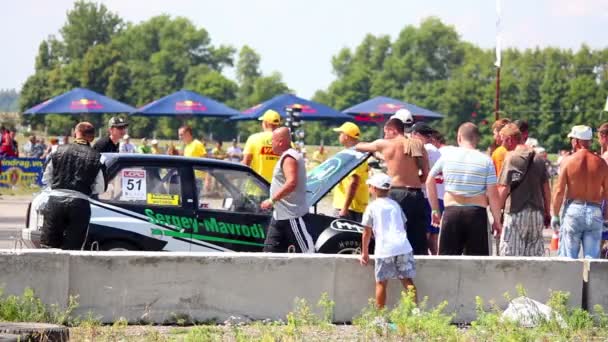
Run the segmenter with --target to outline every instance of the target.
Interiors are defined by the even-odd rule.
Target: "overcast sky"
[[[136,23],[161,14],[186,17],[199,27],[203,27],[209,32],[214,44],[230,44],[238,48],[247,43],[262,56],[261,69],[267,74],[273,71],[281,72],[287,84],[300,96],[311,97],[316,90],[326,88],[334,78],[330,66],[331,57],[343,47],[356,47],[367,33],[389,34],[393,39],[405,25],[416,24],[429,15],[439,17],[443,22],[454,26],[463,39],[487,48],[495,46],[496,5],[494,0],[315,0],[144,0],[102,0],[105,5],[125,20]],[[576,49],[584,42],[595,48],[608,47],[608,0],[502,0],[503,45],[521,48],[549,45]],[[56,34],[65,21],[65,14],[72,6],[72,0],[21,0],[3,2],[0,18],[0,45],[2,49],[0,57],[0,88],[19,88],[33,71],[35,55],[40,42],[50,34]],[[234,70],[227,70],[226,74],[233,78]]]

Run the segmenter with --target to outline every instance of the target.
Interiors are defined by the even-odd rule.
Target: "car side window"
[[[178,169],[148,166],[126,166],[118,171],[114,177],[108,183],[107,190],[103,193],[99,195],[99,199],[106,202],[112,202],[143,205],[150,206],[168,206],[172,207],[181,206],[182,202],[181,180]]]
[[[268,186],[246,171],[206,168],[195,168],[194,172],[198,205],[198,209],[222,210],[249,213],[261,213],[260,204],[263,200],[268,199]]]

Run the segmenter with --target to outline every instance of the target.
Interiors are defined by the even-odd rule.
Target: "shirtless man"
[[[561,229],[559,256],[578,258],[581,242],[583,246],[584,258],[599,258],[603,218],[601,207],[602,200],[606,200],[608,196],[608,166],[604,160],[592,153],[589,149],[593,136],[591,128],[587,126],[574,126],[568,136],[575,153],[562,162],[553,199],[551,225],[555,232]],[[566,200],[562,216],[562,222],[560,228],[560,210],[564,199]]]
[[[406,231],[415,255],[428,255],[426,232],[430,219],[430,214],[426,206],[422,188],[429,171],[428,156],[421,140],[405,138],[404,133],[404,122],[396,118],[392,118],[385,124],[384,129],[385,138],[369,143],[358,143],[355,147],[358,151],[371,153],[378,152],[382,154],[386,164],[388,175],[392,177],[392,184],[389,195],[394,200],[399,203],[406,216]]]
[[[441,229],[439,245],[439,255],[469,255],[490,256],[490,242],[488,228],[488,214],[486,209],[489,204],[493,218],[493,229],[495,237],[499,237],[502,229],[500,221],[500,204],[498,196],[496,174],[494,165],[490,157],[476,149],[480,136],[477,126],[469,122],[461,125],[458,130],[457,139],[459,147],[450,148],[449,153],[443,154],[430,171],[426,184],[428,196],[432,211],[432,223]],[[443,213],[439,210],[439,205],[437,193],[437,185],[434,178],[442,172],[445,189],[444,201],[445,209]]]

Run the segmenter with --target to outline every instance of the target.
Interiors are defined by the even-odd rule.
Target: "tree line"
[[[103,5],[77,0],[58,36],[52,36],[40,43],[35,63],[35,73],[28,78],[21,91],[20,106],[22,110],[75,87],[85,87],[132,105],[140,106],[180,89],[186,88],[221,101],[240,110],[250,107],[278,94],[291,91],[278,72],[265,76],[260,70],[260,55],[252,48],[213,44],[208,32],[182,17],[158,16],[137,24],[126,22]],[[445,119],[432,123],[453,142],[457,125],[465,121],[473,121],[479,124],[485,136],[482,144],[487,145],[491,140],[490,128],[494,115],[495,70],[493,49],[484,49],[462,40],[454,28],[432,17],[425,19],[419,26],[407,25],[394,40],[387,35],[367,35],[357,47],[340,49],[331,61],[335,80],[325,89],[316,92],[313,99],[340,110],[379,95],[401,99],[443,114]],[[597,127],[602,120],[608,121],[602,110],[608,94],[608,49],[594,49],[584,44],[576,51],[551,47],[521,50],[509,49],[503,51],[501,78],[501,116],[529,121],[532,135],[552,152],[567,145],[565,136],[572,124],[586,124]],[[213,133],[214,138],[229,140],[239,133],[246,135],[258,129],[258,122],[233,123],[219,119],[189,120],[197,135]],[[131,116],[130,134],[137,137],[154,133],[158,138],[173,137],[181,121],[167,118],[152,118]],[[61,134],[72,125],[74,119],[67,116],[48,115],[44,117],[23,117],[27,124],[47,128],[50,134]],[[307,144],[338,143],[327,123],[305,123]],[[378,136],[378,127],[371,126],[364,129],[363,138],[372,139]],[[236,69],[236,80],[229,79],[223,73],[229,66]],[[99,126],[109,116],[91,119]]]

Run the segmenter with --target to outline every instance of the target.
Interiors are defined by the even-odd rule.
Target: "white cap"
[[[152,145],[158,144],[158,140],[157,139],[153,139],[151,142]]]
[[[546,152],[545,148],[541,147],[535,147],[534,149],[537,154],[541,154]]]
[[[537,139],[533,138],[528,138],[525,143],[525,145],[527,145],[533,148],[538,147],[540,145]]]
[[[124,140],[126,140],[130,139],[130,136],[127,134],[126,133],[123,137]]]
[[[413,117],[410,111],[404,108],[398,110],[395,114],[390,117],[389,120],[392,119],[398,119],[404,123],[405,124],[412,124],[414,121]]]
[[[390,177],[384,173],[377,173],[367,180],[366,184],[370,185],[376,188],[384,190],[388,190],[389,189],[391,185],[391,181],[392,181]]]
[[[588,126],[582,125],[578,125],[573,127],[570,133],[568,134],[568,138],[572,138],[582,140],[592,140],[593,138],[592,129]]]

